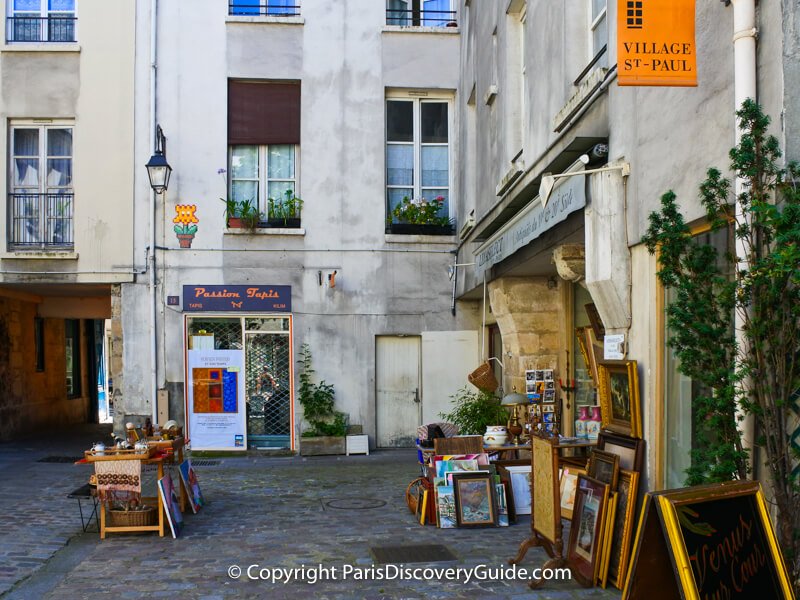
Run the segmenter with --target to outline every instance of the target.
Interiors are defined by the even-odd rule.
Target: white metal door
[[[380,336],[376,338],[376,426],[378,447],[413,447],[416,436],[416,429],[421,424],[420,369],[420,337]]]

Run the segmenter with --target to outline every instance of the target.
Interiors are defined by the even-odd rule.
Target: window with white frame
[[[300,0],[229,0],[229,15],[246,16],[298,16],[300,13]]]
[[[444,27],[456,25],[456,15],[454,0],[387,0],[386,9],[386,25],[407,26]]]
[[[268,225],[299,228],[302,203],[299,196],[300,100],[300,82],[256,80],[228,80],[228,201],[226,207],[230,227],[230,217],[240,217],[242,222],[238,227],[252,228],[263,220],[272,221]]]
[[[73,244],[73,227],[74,197],[72,185],[73,145],[73,127],[61,124],[13,123],[10,129],[10,186],[8,198],[8,246],[14,249],[53,247],[71,248]]]
[[[274,144],[270,145],[230,145],[229,172],[230,198],[238,202],[250,201],[269,219],[300,218],[299,206],[295,207],[292,202],[299,194],[297,188],[297,162],[298,147],[290,144]]]
[[[76,42],[75,31],[75,0],[7,0],[6,37],[6,42]]]
[[[607,5],[607,0],[588,0],[591,5],[589,30],[590,32],[590,53],[589,60],[593,62],[597,61],[600,54],[605,52],[607,46],[608,40]],[[604,64],[597,66],[605,66],[606,59],[604,58]]]
[[[449,138],[451,103],[447,98],[387,98],[386,121],[386,164],[387,208],[391,223],[398,222],[392,211],[407,198],[414,203],[440,198],[441,206],[436,217],[449,217],[450,171],[450,158]]]

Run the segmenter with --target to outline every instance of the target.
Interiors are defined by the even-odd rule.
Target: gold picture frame
[[[623,588],[629,562],[639,481],[639,472],[622,469],[619,474],[618,489],[618,499],[617,512],[611,534],[610,556],[608,566],[608,573],[613,585],[619,589]]]
[[[572,521],[575,498],[578,482],[578,476],[587,474],[585,469],[572,466],[565,466],[560,477],[560,495],[561,517]]]
[[[598,392],[601,409],[602,425],[603,429],[622,434],[638,439],[642,439],[642,425],[637,364],[636,360],[598,362]]]
[[[578,341],[581,354],[587,367],[588,373],[592,381],[592,386],[597,387],[598,383],[598,376],[596,350],[594,333],[591,327],[580,327],[575,330],[576,338]]]

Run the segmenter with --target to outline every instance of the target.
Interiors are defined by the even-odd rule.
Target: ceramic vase
[[[592,411],[591,418],[586,423],[586,432],[588,440],[597,440],[602,423],[600,408],[599,406],[591,406]]]
[[[586,438],[587,436],[586,425],[590,418],[588,413],[589,407],[587,406],[579,406],[579,416],[575,423],[575,437],[580,438]]]

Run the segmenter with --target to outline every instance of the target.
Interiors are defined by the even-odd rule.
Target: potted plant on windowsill
[[[225,212],[227,228],[233,228],[253,230],[257,228],[259,224],[261,215],[257,207],[251,199],[239,200],[235,200],[231,198],[221,199],[226,205]]]
[[[453,223],[449,217],[440,215],[444,205],[444,196],[438,196],[429,201],[424,198],[417,200],[405,196],[401,202],[395,206],[388,221],[388,232],[398,234],[437,235],[451,235],[453,231]]]
[[[293,190],[286,190],[282,199],[268,198],[267,224],[271,227],[294,228],[300,228],[301,224],[301,211],[303,203],[302,199],[296,196]]]
[[[345,454],[346,448],[347,418],[345,414],[334,409],[334,386],[323,381],[315,384],[312,380],[312,375],[314,371],[311,365],[311,352],[307,343],[301,346],[299,362],[301,366],[299,377],[300,385],[298,391],[298,400],[303,409],[303,416],[310,426],[301,434],[300,451],[302,456],[333,454]]]

